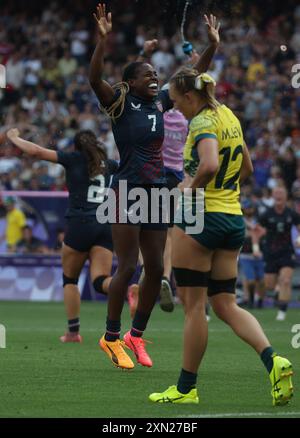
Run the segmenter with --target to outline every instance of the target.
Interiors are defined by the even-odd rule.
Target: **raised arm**
[[[136,61],[139,62],[145,62],[149,61],[152,55],[153,51],[157,48],[158,44],[158,40],[156,39],[152,39],[154,40],[147,40],[144,42],[143,49],[139,54],[139,55]]]
[[[205,22],[207,26],[207,31],[208,37],[210,44],[201,55],[198,61],[193,67],[200,73],[206,72],[207,71],[220,42],[219,32],[220,26],[220,21],[218,24],[216,17],[210,13],[210,16],[204,15]]]
[[[20,149],[27,154],[35,158],[40,160],[44,160],[56,163],[58,162],[57,152],[49,149],[44,148],[36,144],[29,141],[23,140],[25,139],[20,138],[18,129],[10,129],[6,134],[8,139]]]
[[[106,8],[105,4],[98,3],[97,10],[93,15],[96,21],[98,30],[99,36],[98,42],[93,54],[90,65],[89,72],[89,81],[91,86],[99,100],[100,103],[104,106],[109,106],[112,102],[114,94],[114,90],[107,82],[102,79],[104,68],[104,56],[106,44],[107,37],[108,33],[112,31],[112,18],[111,13],[106,14]]]

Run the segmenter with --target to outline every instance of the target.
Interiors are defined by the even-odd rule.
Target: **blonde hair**
[[[104,109],[105,112],[112,120],[115,124],[117,118],[118,119],[121,116],[124,110],[126,94],[129,92],[129,86],[127,82],[121,82],[114,85],[113,88],[116,92],[117,91],[119,90],[120,94],[116,101],[113,102],[111,106],[106,109]]]
[[[129,92],[130,88],[128,82],[131,79],[135,79],[138,73],[138,71],[141,67],[141,66],[146,63],[137,61],[138,62],[133,62],[127,65],[123,73],[122,81],[114,85],[113,88],[115,91],[119,90],[120,94],[116,101],[112,103],[110,107],[105,110],[106,114],[111,118],[114,123],[122,114],[124,110],[126,94]]]
[[[184,67],[174,74],[170,80],[170,84],[174,85],[176,89],[180,94],[184,94],[190,91],[194,91],[198,93],[201,97],[207,104],[208,107],[213,110],[217,110],[217,108],[220,104],[215,98],[215,89],[216,83],[212,77],[206,73],[199,74],[197,70],[188,67]]]

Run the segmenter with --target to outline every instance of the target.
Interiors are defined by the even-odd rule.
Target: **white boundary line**
[[[254,417],[252,418],[265,416],[272,417],[298,416],[299,416],[300,419],[300,411],[282,412],[277,411],[279,412],[274,413],[268,412],[252,412],[226,413],[210,414],[196,415],[192,415],[180,416],[180,418],[227,418],[234,417],[232,418],[243,417]],[[279,409],[275,407],[274,409]]]
[[[37,330],[37,332],[58,332],[64,329],[64,321],[62,318],[62,328],[60,329],[56,327],[46,327],[48,328],[35,326],[17,327],[9,327],[9,323],[6,321],[6,326],[7,330],[16,332],[21,331],[32,331]],[[147,333],[165,332],[172,333],[182,333],[183,329],[178,328],[174,329],[165,327],[166,328],[147,328]],[[104,330],[105,321],[99,320],[99,326],[95,326],[95,328],[84,328],[84,324],[81,327],[82,332],[95,332],[100,331],[102,327]],[[283,329],[266,329],[265,332],[272,331],[273,334],[274,332],[282,333],[290,333],[287,328]],[[225,332],[232,333],[227,329],[223,329],[210,329],[209,332],[212,333],[221,333]],[[124,331],[125,329],[125,323],[124,325]]]

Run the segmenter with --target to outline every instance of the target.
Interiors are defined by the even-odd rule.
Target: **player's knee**
[[[229,303],[225,302],[211,300],[211,303],[213,310],[217,317],[226,323],[229,320],[230,308],[231,307]]]
[[[67,286],[65,285],[71,285],[69,284],[76,285],[77,285],[78,281],[78,278],[71,278],[67,276],[64,273],[63,276],[63,287]]]
[[[93,282],[94,289],[99,293],[102,294],[107,295],[107,293],[104,289],[103,286],[104,282],[109,276],[107,275],[97,276],[96,278]]]
[[[224,293],[234,295],[235,293],[236,277],[228,280],[214,280],[210,279],[208,287],[208,295],[211,299],[211,304],[216,315],[225,322],[229,321],[233,306],[236,306],[235,301],[228,300],[224,300],[219,297],[218,298],[219,294]]]
[[[174,268],[173,266],[173,270],[175,277],[177,286],[180,287],[201,287],[205,288],[208,287],[209,278],[210,274],[210,271],[206,272],[193,270],[192,269],[182,268]]]
[[[198,296],[197,297],[193,296],[187,296],[185,300],[184,309],[186,315],[192,317],[194,314],[196,318],[203,316],[202,317],[206,316],[205,315],[206,299],[206,294],[198,294]]]
[[[280,286],[284,288],[288,288],[291,287],[291,281],[290,277],[285,277],[283,276],[280,280]]]

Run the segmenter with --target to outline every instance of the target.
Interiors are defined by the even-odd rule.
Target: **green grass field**
[[[157,305],[145,336],[154,343],[147,346],[154,363],[153,368],[149,369],[138,366],[131,372],[116,369],[98,347],[97,342],[105,327],[106,305],[93,302],[82,303],[81,330],[84,340],[83,344],[61,344],[58,339],[65,329],[63,303],[0,302],[0,323],[6,326],[6,349],[0,349],[1,402],[0,407],[0,417],[88,417],[111,418],[167,417],[172,418],[204,417],[300,417],[300,349],[293,349],[291,345],[292,334],[291,329],[294,324],[300,324],[300,309],[289,311],[288,320],[280,323],[275,321],[275,310],[264,310],[255,312],[276,350],[290,359],[294,366],[294,378],[295,396],[288,406],[272,408],[269,377],[256,353],[231,333],[229,329],[213,315],[209,325],[209,342],[207,352],[199,374],[198,386],[200,397],[200,405],[152,405],[148,400],[149,393],[166,389],[170,385],[176,383],[181,363],[183,312],[179,306],[172,314],[163,313]],[[130,325],[129,312],[126,304],[123,317],[123,333]]]

